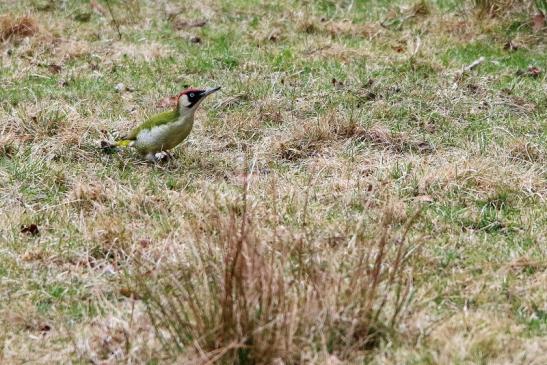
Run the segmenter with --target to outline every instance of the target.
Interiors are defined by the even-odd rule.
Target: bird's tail
[[[134,141],[130,140],[123,139],[117,141],[111,142],[104,140],[100,141],[100,148],[106,153],[115,153],[117,150],[117,148],[123,148],[130,147]]]
[[[131,146],[131,145],[133,142],[133,141],[125,139],[123,140],[119,140],[115,142],[115,146],[125,148]]]

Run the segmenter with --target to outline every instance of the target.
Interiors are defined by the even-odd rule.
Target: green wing
[[[157,114],[152,117],[137,127],[132,130],[129,135],[126,139],[129,140],[136,140],[137,136],[142,130],[151,129],[156,126],[159,126],[164,124],[169,123],[177,119],[179,115],[178,111],[172,110],[173,111],[168,111]]]

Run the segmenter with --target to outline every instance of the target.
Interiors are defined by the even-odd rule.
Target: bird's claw
[[[157,163],[166,162],[173,158],[173,157],[169,152],[165,151],[160,151],[162,152],[154,153],[149,153],[145,156],[148,161]]]

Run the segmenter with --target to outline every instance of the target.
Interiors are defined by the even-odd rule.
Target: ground
[[[0,363],[205,363],[540,364],[547,364],[547,220],[546,197],[547,57],[545,31],[530,21],[535,9],[521,3],[507,13],[479,13],[471,1],[231,1],[7,1],[0,3],[0,254]],[[145,163],[132,150],[102,151],[99,142],[112,139],[165,108],[166,100],[188,86],[223,87],[200,106],[190,138],[174,150],[172,160],[157,164]]]

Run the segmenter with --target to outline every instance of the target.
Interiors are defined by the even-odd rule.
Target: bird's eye
[[[194,93],[190,93],[189,96],[191,98],[192,98],[196,95]]]

